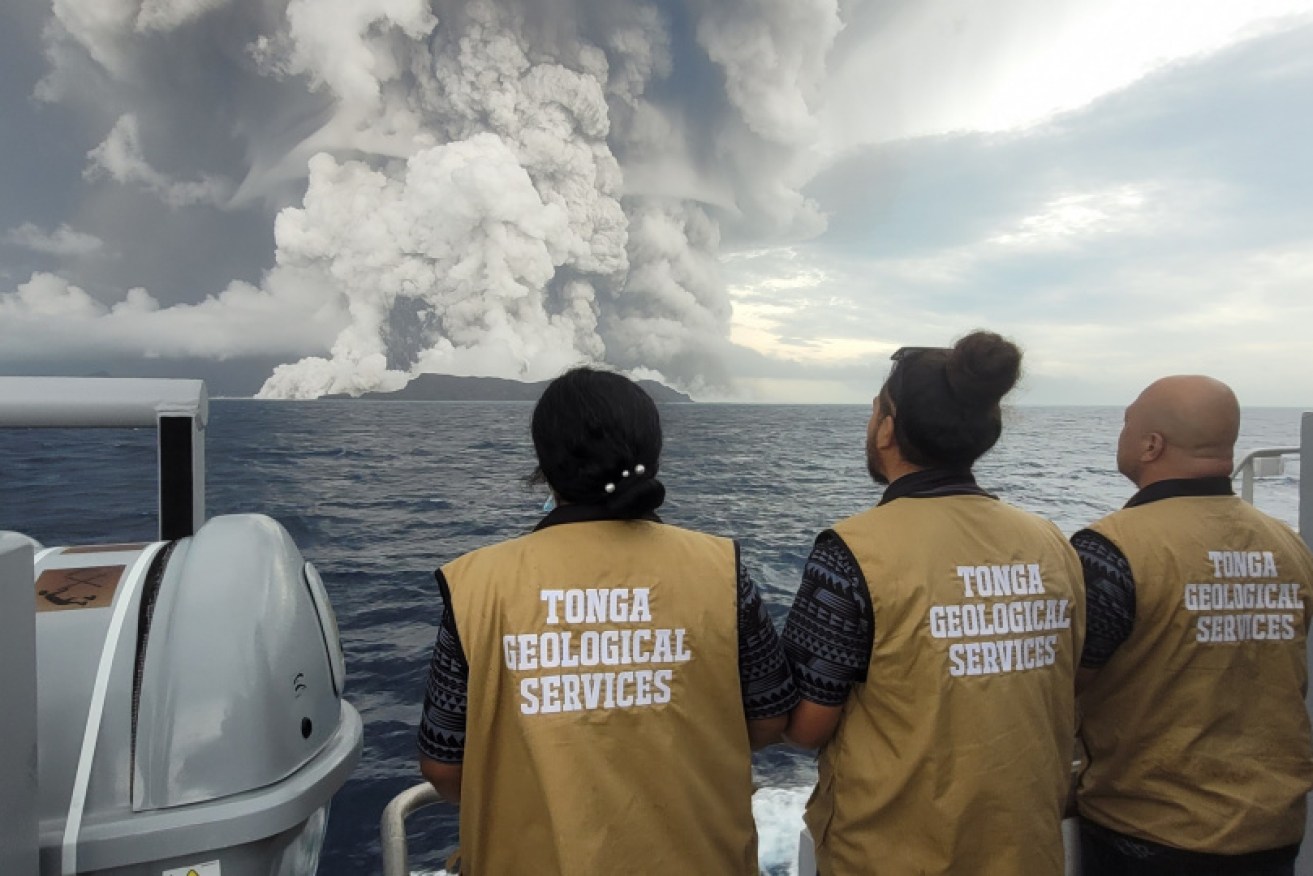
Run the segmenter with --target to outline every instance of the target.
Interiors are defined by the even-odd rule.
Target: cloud
[[[764,138],[785,144],[806,143],[817,128],[812,109],[824,76],[826,55],[842,27],[836,0],[704,0],[697,30],[698,39],[712,61],[723,67],[729,100],[738,109],[750,129]]]
[[[820,152],[835,156],[874,143],[968,131],[1003,132],[1039,124],[1059,113],[1076,110],[1101,96],[1115,92],[1164,67],[1223,49],[1241,39],[1288,29],[1292,18],[1309,19],[1307,0],[1259,0],[1243,4],[1164,0],[1148,5],[1131,0],[1107,0],[1094,4],[1078,0],[999,0],[986,6],[956,3],[951,0],[893,0],[889,2],[856,4],[849,11],[849,24],[837,43],[820,119],[824,134]]]
[[[276,352],[294,356],[320,347],[326,334],[339,327],[345,318],[339,309],[322,305],[313,286],[285,271],[272,277],[266,290],[238,282],[196,304],[164,307],[144,289],[130,289],[121,300],[108,305],[55,274],[37,273],[10,293],[0,293],[0,349],[21,362],[57,362],[68,358],[142,356],[149,358],[210,358],[218,360]]]
[[[1021,132],[956,134],[900,141],[855,153],[817,177],[807,192],[831,212],[828,233],[813,242],[734,254],[725,265],[736,307],[736,341],[799,363],[800,372],[871,358],[903,343],[943,343],[979,325],[1013,334],[1027,347],[1030,373],[1043,401],[1120,401],[1155,376],[1174,371],[1205,371],[1232,381],[1248,404],[1313,399],[1313,381],[1306,366],[1306,327],[1313,323],[1313,300],[1307,296],[1313,264],[1313,180],[1296,145],[1313,136],[1313,27],[1299,27],[1165,70],[1077,111]]]
[[[135,16],[134,27],[137,32],[168,32],[202,17],[207,13],[223,6],[231,0],[141,0],[139,10]]]
[[[120,117],[104,141],[88,153],[89,165],[84,174],[89,180],[105,175],[122,184],[137,184],[158,196],[172,208],[196,204],[224,205],[229,196],[230,184],[207,175],[196,181],[179,181],[153,168],[146,160],[142,152],[138,120],[135,115],[126,114]]]
[[[96,254],[103,250],[104,242],[96,236],[77,231],[65,224],[50,232],[44,230],[31,223],[25,223],[5,233],[4,242],[42,254],[58,257],[81,257]]]

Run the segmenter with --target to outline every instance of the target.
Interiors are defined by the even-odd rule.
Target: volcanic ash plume
[[[276,262],[262,290],[318,288],[340,328],[325,355],[278,366],[259,395],[298,398],[396,388],[416,373],[433,372],[539,380],[584,361],[655,373],[691,390],[723,382],[719,353],[727,342],[730,307],[716,261],[723,233],[745,238],[815,233],[821,220],[787,175],[812,126],[809,104],[839,25],[836,0],[694,0],[682,5],[610,0],[289,0],[57,0],[48,49],[56,68],[43,87],[52,100],[89,66],[120,107],[119,121],[91,155],[90,174],[147,190],[176,208],[203,203],[236,210],[279,200],[290,180],[307,180],[299,205],[282,207],[275,220]],[[205,170],[166,174],[144,160],[152,125],[166,125],[173,94],[140,71],[187,55],[167,48],[169,40],[192,40],[209,23],[240,44],[244,68],[301,107],[316,123],[294,142],[264,132],[261,112],[238,103],[234,128],[246,139],[237,183]]]
[[[567,211],[557,203],[545,202],[505,142],[491,133],[418,151],[391,177],[358,161],[340,163],[323,153],[310,161],[310,183],[303,207],[283,210],[276,223],[279,266],[317,272],[347,299],[352,323],[337,336],[330,359],[310,358],[280,367],[265,386],[266,395],[303,396],[328,392],[353,392],[399,385],[410,370],[523,378],[556,372],[583,357],[602,358],[589,291],[580,294],[581,306],[550,314],[546,291],[557,270],[571,259],[573,236]]]

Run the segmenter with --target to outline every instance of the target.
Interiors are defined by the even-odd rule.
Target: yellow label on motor
[[[186,867],[169,869],[162,872],[161,876],[221,876],[221,862],[216,860]]]

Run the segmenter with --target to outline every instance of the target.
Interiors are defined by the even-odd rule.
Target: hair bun
[[[665,489],[661,481],[653,477],[640,477],[607,496],[605,504],[608,509],[622,518],[636,518],[645,516],[653,512],[665,501]]]
[[[945,368],[946,379],[956,400],[964,406],[977,409],[994,407],[1014,387],[1020,376],[1022,352],[1015,344],[995,333],[987,331],[975,331],[960,339],[949,353]]]

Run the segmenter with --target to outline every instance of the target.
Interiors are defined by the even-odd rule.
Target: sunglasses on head
[[[911,356],[926,352],[935,351],[943,351],[947,352],[950,348],[941,347],[919,346],[908,346],[897,349],[890,357],[891,360],[897,362]]]
[[[890,358],[895,363],[892,367],[882,391],[892,408],[897,408],[901,398],[904,375],[900,366],[903,361],[924,353],[938,351],[948,352],[950,348],[925,346],[908,346],[897,349]]]

